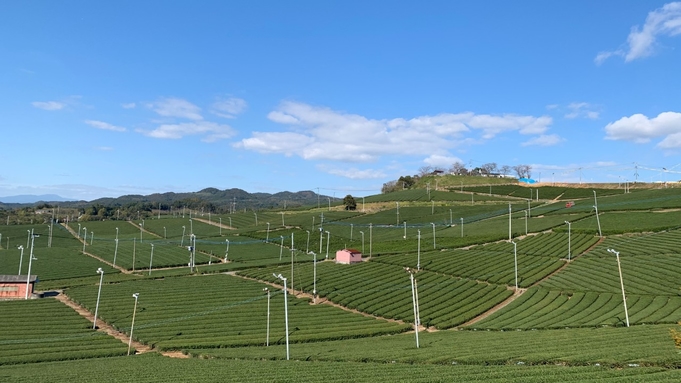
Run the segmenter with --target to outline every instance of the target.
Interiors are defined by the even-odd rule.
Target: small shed
[[[345,248],[347,249],[338,250],[336,253],[336,263],[345,264],[349,264],[362,262],[362,254],[359,250],[351,249]]]
[[[26,276],[28,275],[0,275],[0,299],[6,299],[23,298],[26,296],[27,278],[28,278],[29,297],[33,294],[35,284],[38,280],[36,275]]]

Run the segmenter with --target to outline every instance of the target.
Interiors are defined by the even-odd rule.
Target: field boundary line
[[[232,230],[236,230],[235,228],[228,225],[222,224],[221,224],[218,222],[209,221],[205,219],[201,218],[191,218],[194,220],[210,225],[223,228],[224,229]]]
[[[72,300],[60,290],[55,299],[61,302],[92,323],[94,323],[94,315],[88,310]],[[158,352],[164,356],[172,358],[189,358],[192,356],[184,354],[180,351],[166,351],[160,352],[153,349],[154,348],[134,340],[132,342],[136,354],[140,354],[150,352]],[[117,330],[106,322],[100,319],[98,321],[97,331],[104,332],[108,335],[117,339],[127,345],[130,340],[129,336],[123,332]]]
[[[393,319],[375,315],[360,311],[356,309],[351,309],[347,307],[331,301],[326,298],[318,298],[315,304],[312,294],[301,292],[296,293],[292,288],[287,288],[288,293],[297,297],[302,297],[311,299],[310,305],[326,304],[340,309],[367,317],[379,320],[383,320],[388,322],[402,324],[409,324],[401,320]],[[240,275],[235,271],[231,271],[224,274],[235,276],[243,279],[250,280],[265,284],[280,289],[284,287],[280,285],[272,282],[265,281],[250,277]],[[425,330],[430,332],[438,330],[433,327],[428,327],[420,326],[420,329]]]
[[[151,232],[147,230],[142,226],[141,228],[143,232],[151,235],[158,238],[163,238],[163,237],[155,233]],[[138,229],[140,228],[140,225],[135,223],[134,222],[129,220],[130,221],[126,221]]]
[[[456,327],[464,327],[469,326],[478,322],[484,319],[498,311],[514,301],[526,292],[528,290],[525,288],[520,288],[514,292],[514,294],[495,306],[481,314],[462,324]]]
[[[62,292],[61,292],[54,298],[61,302],[75,311],[90,322],[94,324],[94,314],[71,299]],[[99,319],[98,322],[97,331],[102,331],[126,344],[131,340],[128,335],[117,330],[103,320]],[[149,346],[133,340],[132,343],[137,353],[145,353],[153,350],[150,346]]]

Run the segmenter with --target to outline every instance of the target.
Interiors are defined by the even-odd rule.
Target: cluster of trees
[[[447,169],[435,166],[424,166],[418,169],[418,174],[411,176],[402,176],[397,180],[387,182],[383,184],[382,193],[386,193],[398,190],[408,189],[414,186],[420,178],[427,176],[447,174],[466,176],[509,176],[512,172],[519,178],[531,178],[532,166],[523,164],[512,166],[504,165],[500,166],[493,162],[483,164],[474,168],[467,168],[463,162],[456,162]]]

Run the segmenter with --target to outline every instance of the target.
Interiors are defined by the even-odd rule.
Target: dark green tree
[[[343,202],[345,206],[345,210],[356,210],[356,206],[357,206],[355,199],[350,195],[348,195],[344,197]]]

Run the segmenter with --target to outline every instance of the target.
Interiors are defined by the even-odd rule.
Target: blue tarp
[[[518,181],[524,183],[532,184],[537,183],[537,181],[532,179],[526,178],[519,178]]]

